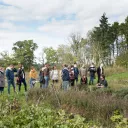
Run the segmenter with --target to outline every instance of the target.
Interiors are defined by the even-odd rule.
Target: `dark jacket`
[[[107,81],[105,80],[101,80],[99,86],[102,86],[107,87],[108,85]]]
[[[99,66],[97,69],[97,75],[100,76],[103,74],[104,74],[104,68],[102,68],[102,74],[101,72],[101,68]]]
[[[25,73],[23,69],[21,68],[19,68],[17,72],[17,77],[20,79],[25,79]]]
[[[9,80],[13,81],[15,76],[14,77],[14,72],[18,72],[17,71],[16,69],[7,68],[6,70],[6,74],[7,80]]]
[[[90,76],[93,77],[95,77],[96,69],[95,67],[89,67],[88,71],[90,72]]]
[[[3,71],[0,71],[0,87],[4,87],[5,86],[5,82],[4,73]]]
[[[44,72],[44,76],[48,76],[49,77],[50,76],[50,72],[49,68],[45,68],[43,72]]]
[[[45,84],[44,73],[42,70],[39,72],[39,81],[41,84]]]
[[[62,71],[62,80],[65,81],[69,81],[70,79],[69,72],[67,68],[64,68]]]
[[[74,74],[75,78],[78,78],[79,72],[78,68],[76,67],[74,67]]]

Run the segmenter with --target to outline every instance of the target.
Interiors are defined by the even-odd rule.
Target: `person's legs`
[[[15,87],[15,83],[13,79],[11,82],[11,83],[13,87],[14,92],[16,92]]]
[[[21,89],[21,83],[20,81],[18,88],[19,86],[19,93]]]
[[[65,90],[66,92],[69,88],[69,81],[65,81]]]
[[[91,77],[90,75],[89,85],[91,85]]]
[[[49,77],[47,76],[44,77],[45,81],[45,88],[48,88],[49,81]]]
[[[24,84],[25,93],[27,91],[27,87],[26,80],[24,79],[22,79],[22,83]]]
[[[33,82],[32,84],[33,80],[31,77],[30,82],[30,88],[33,88]]]
[[[78,81],[78,77],[75,77],[74,82],[75,85],[77,85]]]
[[[100,83],[100,75],[98,75],[98,79],[97,83]]]
[[[11,82],[9,79],[8,84],[8,94],[10,94],[10,90]]]
[[[69,81],[63,81],[63,82],[62,86],[64,91],[67,91],[69,88]]]
[[[72,79],[71,82],[71,86],[74,86],[74,79]]]

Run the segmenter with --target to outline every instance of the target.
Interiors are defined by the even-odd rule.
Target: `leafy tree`
[[[116,64],[122,66],[126,66],[124,67],[128,68],[128,51],[125,52],[120,54],[116,59]]]
[[[76,60],[76,58],[72,53],[70,46],[66,45],[59,45],[57,50],[58,60],[59,63],[62,64],[66,63],[67,64],[71,64],[75,62]]]
[[[4,51],[0,53],[1,58],[0,59],[0,65],[4,67],[6,67],[10,65],[11,64],[17,65],[15,64],[17,64],[16,60],[13,55],[9,55],[7,51]]]
[[[26,69],[30,69],[31,65],[33,64],[35,56],[34,58],[34,51],[38,48],[37,44],[32,41],[34,40],[25,40],[23,41],[19,41],[13,44],[13,48],[12,49],[14,52],[14,56],[16,60],[24,65]]]
[[[57,51],[51,47],[46,47],[48,48],[44,48],[44,52],[46,56],[47,63],[53,64],[54,63],[58,63],[58,58]]]
[[[79,33],[71,33],[69,40],[71,44],[71,49],[73,53],[76,57],[78,60],[79,52],[80,48],[81,36]]]
[[[112,47],[113,46],[112,48],[113,52],[113,57],[115,53],[115,44],[116,46],[117,57],[119,54],[119,31],[120,33],[119,28],[119,23],[118,22],[114,22],[111,27],[111,34],[113,35],[111,35],[113,39]],[[114,42],[115,42],[115,43],[114,44]]]

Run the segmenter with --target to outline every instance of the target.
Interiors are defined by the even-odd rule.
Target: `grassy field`
[[[100,123],[100,126],[110,128],[114,128],[115,124],[110,119],[113,115],[115,111],[119,111],[121,115],[120,117],[124,117],[128,118],[128,71],[124,70],[123,71],[121,67],[121,70],[116,73],[115,69],[106,70],[106,78],[108,82],[109,88],[107,89],[96,89],[95,85],[88,86],[88,87],[81,90],[75,88],[71,88],[68,92],[64,92],[60,89],[60,85],[61,81],[57,86],[56,84],[55,89],[51,87],[51,82],[49,88],[50,89],[40,89],[40,85],[37,82],[36,87],[30,90],[29,85],[29,80],[27,77],[28,91],[26,94],[24,91],[24,86],[22,85],[21,91],[19,94],[18,90],[18,86],[16,86],[17,90],[17,93],[13,93],[13,90],[11,86],[11,95],[7,95],[7,85],[5,88],[4,95],[1,95],[0,98],[1,104],[4,100],[5,104],[6,102],[7,101],[17,106],[20,106],[20,108],[28,108],[33,105],[36,106],[41,106],[39,107],[45,106],[52,109],[53,110],[57,110],[57,111],[61,109],[65,111],[66,113],[76,115],[78,114],[82,116],[86,121],[87,122],[94,122],[91,124],[95,124],[98,126],[95,128],[98,128]],[[96,84],[97,80],[96,78],[95,80],[95,84]],[[17,102],[15,104],[15,100],[16,98]],[[118,120],[122,120],[124,118],[122,118]],[[122,125],[121,127],[118,128],[122,128]],[[90,123],[89,126],[91,126]],[[89,128],[91,127],[86,127]]]

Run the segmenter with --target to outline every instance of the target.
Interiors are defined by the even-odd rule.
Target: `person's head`
[[[12,64],[9,66],[12,70],[14,67],[14,65]]]
[[[105,75],[101,75],[100,79],[101,77],[101,80],[105,80]]]
[[[72,66],[71,64],[71,68],[74,68],[73,64]]]
[[[31,70],[34,70],[35,69],[34,66],[31,66]]]
[[[49,68],[49,64],[45,64],[45,67],[48,68]]]
[[[75,62],[74,67],[77,67],[77,64]]]
[[[22,68],[22,64],[20,63],[18,64],[19,68]]]
[[[53,68],[53,70],[56,70],[57,69],[56,64]]]
[[[63,65],[65,66],[63,67],[68,68],[68,65],[66,64]]]
[[[86,75],[83,75],[83,78],[86,78]]]
[[[0,69],[2,71],[4,71],[4,67],[1,66]]]

